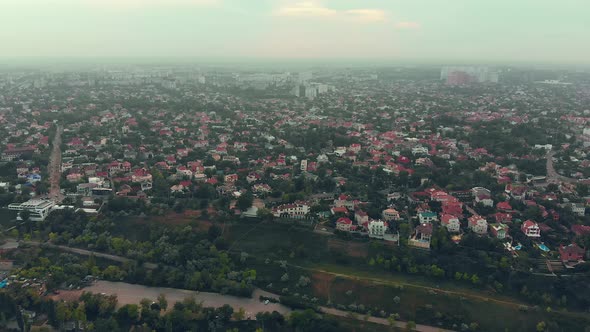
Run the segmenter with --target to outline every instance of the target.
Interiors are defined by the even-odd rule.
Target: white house
[[[374,238],[383,238],[384,234],[387,229],[387,225],[384,221],[380,220],[373,220],[369,222],[368,227],[368,231],[369,237]]]
[[[469,218],[468,219],[468,228],[477,234],[482,235],[486,234],[487,232],[488,224],[486,220],[482,217],[478,215],[474,215]]]
[[[303,202],[296,202],[292,204],[286,204],[273,208],[272,213],[273,211],[273,216],[277,217],[301,219],[305,218],[310,212],[310,207],[307,203]]]
[[[460,232],[460,223],[459,219],[455,216],[448,214],[443,214],[441,217],[441,224],[446,227],[448,231],[452,233],[456,233]]]
[[[418,214],[420,224],[436,222],[438,219],[436,213],[432,212],[422,212]]]
[[[537,223],[531,220],[527,220],[522,224],[521,229],[521,231],[528,237],[530,237],[537,238],[541,236],[540,231],[540,229]]]

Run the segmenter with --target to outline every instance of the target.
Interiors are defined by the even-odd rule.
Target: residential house
[[[351,231],[353,225],[352,224],[352,220],[346,217],[340,217],[336,222],[336,229],[341,231],[345,231],[347,232]]]
[[[475,204],[480,203],[484,205],[484,206],[493,207],[494,203],[492,199],[491,198],[491,191],[485,188],[481,187],[474,187],[473,189],[472,187],[472,192],[475,199]]]
[[[412,233],[409,238],[408,245],[416,247],[425,249],[429,249],[433,230],[433,225],[429,223],[424,223],[417,226]]]
[[[401,219],[399,212],[396,209],[390,208],[383,210],[382,215],[383,219],[386,221],[397,221]]]
[[[229,174],[224,176],[224,182],[227,183],[233,183],[237,181],[238,179],[238,175],[236,174]]]
[[[468,228],[475,233],[479,235],[485,235],[487,232],[488,228],[488,224],[486,220],[482,217],[478,215],[474,215],[468,218]]]
[[[583,260],[585,255],[585,250],[574,243],[571,244],[566,246],[562,245],[559,246],[559,252],[562,262],[566,263],[569,262],[578,262]]]
[[[521,230],[525,235],[529,237],[538,238],[541,236],[540,231],[540,229],[537,223],[531,220],[526,220],[521,226]]]
[[[346,214],[348,213],[348,209],[345,207],[343,206],[339,207],[336,206],[332,207],[330,211],[331,211],[332,215],[341,214]]]
[[[437,214],[433,212],[427,211],[423,212],[420,212],[418,215],[419,220],[420,224],[428,223],[432,223],[433,222],[438,221]]]
[[[357,200],[353,200],[350,196],[342,194],[338,198],[334,200],[334,206],[338,207],[342,207],[343,206],[350,210],[354,210],[360,202]]]
[[[381,220],[373,220],[368,223],[368,231],[369,237],[374,238],[383,238],[386,231],[388,227],[387,223]]]
[[[509,202],[505,201],[503,202],[501,202],[497,203],[496,208],[500,211],[511,211],[512,209],[512,208]]]
[[[355,210],[355,214],[354,218],[357,223],[357,224],[361,225],[368,222],[369,220],[369,218],[366,212],[361,210],[357,210],[356,212]]]
[[[441,219],[441,224],[446,227],[449,232],[452,233],[456,233],[460,232],[460,227],[461,225],[459,220],[456,216],[449,214],[442,214]]]
[[[508,236],[508,232],[509,228],[506,224],[499,223],[495,223],[490,225],[490,231],[492,235],[496,238],[500,239],[504,239]]]

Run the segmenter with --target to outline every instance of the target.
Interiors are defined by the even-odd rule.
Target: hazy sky
[[[520,61],[563,63],[590,63],[590,0],[0,0],[0,56],[8,57],[31,56],[98,56],[123,57],[127,56],[257,58],[320,58],[455,61]]]

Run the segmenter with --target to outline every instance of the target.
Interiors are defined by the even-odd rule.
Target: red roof
[[[339,218],[336,222],[338,224],[345,224],[350,225],[352,224],[352,220],[348,219],[350,218],[344,217]]]
[[[347,213],[348,211],[346,207],[333,207],[332,209],[333,213]]]
[[[504,210],[512,210],[512,208],[509,202],[501,202],[496,205],[497,209]]]

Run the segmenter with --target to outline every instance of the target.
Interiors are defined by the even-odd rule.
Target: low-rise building
[[[450,214],[443,214],[441,217],[441,224],[451,233],[456,233],[460,232],[460,223],[459,219],[455,216]]]
[[[30,221],[43,221],[48,216],[55,204],[54,202],[50,200],[33,199],[26,202],[20,203],[13,203],[8,206],[9,210],[19,211],[19,214],[17,216],[17,220],[22,220],[20,215],[20,211],[25,211],[25,210],[30,212]]]
[[[307,203],[303,202],[297,202],[290,204],[286,204],[273,208],[272,212],[274,217],[288,218],[301,219],[306,218],[310,211],[310,207]]]
[[[383,219],[386,221],[396,221],[401,219],[399,213],[396,209],[390,208],[388,209],[383,210],[382,215]]]
[[[483,235],[487,234],[488,226],[486,219],[478,215],[474,215],[468,218],[468,228],[474,232],[479,235]]]
[[[499,223],[495,223],[490,225],[490,231],[493,236],[499,239],[505,239],[508,235],[508,226],[505,224]]]
[[[540,229],[537,223],[531,220],[526,220],[521,226],[521,230],[525,235],[529,237],[538,238],[541,236],[540,231]]]
[[[348,232],[351,231],[352,225],[352,220],[346,217],[340,217],[336,222],[336,229],[342,231]]]
[[[387,223],[381,220],[373,220],[368,223],[368,231],[369,237],[374,238],[378,238],[382,239],[388,227]]]
[[[437,215],[436,213],[428,211],[424,212],[420,212],[418,215],[419,220],[420,224],[429,223],[431,223],[438,220]]]
[[[425,223],[418,225],[410,236],[408,243],[411,247],[412,246],[425,249],[429,249],[433,230],[433,225],[429,223]]]
[[[569,262],[578,262],[584,260],[585,250],[577,245],[577,244],[574,243],[566,246],[564,245],[560,245],[558,250],[561,258],[562,262],[566,263]]]

